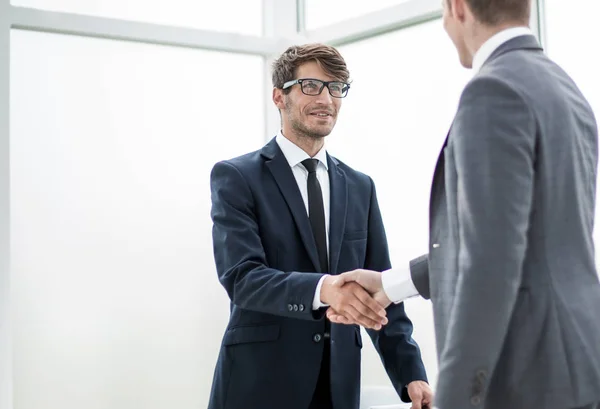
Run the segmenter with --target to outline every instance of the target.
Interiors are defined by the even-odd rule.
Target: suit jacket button
[[[294,304],[293,306],[293,310],[296,312],[297,312],[299,308],[298,305]]]
[[[320,334],[314,334],[313,339],[314,342],[317,343],[321,341],[322,337]]]
[[[299,306],[299,310],[300,312],[304,311],[304,305],[300,304]]]
[[[293,311],[293,305],[292,304],[288,304],[288,309],[289,311]]]
[[[470,401],[472,405],[476,406],[480,404],[481,402],[481,398],[478,396],[473,396]]]

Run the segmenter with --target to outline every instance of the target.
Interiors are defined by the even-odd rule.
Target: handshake
[[[321,302],[329,306],[326,313],[327,317],[331,322],[341,324],[354,324],[376,330],[380,330],[388,322],[385,309],[392,302],[383,290],[381,273],[369,270],[358,269],[335,276],[326,276],[320,290],[320,296]]]

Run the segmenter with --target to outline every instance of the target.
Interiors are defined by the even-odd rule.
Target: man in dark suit
[[[324,147],[324,139],[334,127],[343,97],[349,92],[348,73],[344,60],[334,48],[318,44],[290,47],[273,65],[273,101],[281,112],[282,131],[261,150],[215,164],[211,174],[212,211],[214,252],[218,275],[231,300],[231,314],[217,362],[208,409],[358,409],[360,390],[360,356],[362,341],[359,327],[331,324],[324,318],[326,306],[332,306],[366,327],[393,384],[403,400],[414,399],[416,408],[432,400],[419,350],[412,337],[412,324],[400,303],[385,310],[359,285],[341,287],[333,281],[336,273],[358,268],[381,271],[390,268],[387,242],[373,182],[370,177],[356,171],[328,154]]]
[[[503,409],[547,409],[600,408],[600,285],[596,268],[593,238],[597,168],[598,128],[590,106],[572,79],[546,56],[528,28],[530,0],[444,0],[444,26],[456,46],[462,64],[476,72],[463,91],[457,113],[435,169],[430,200],[430,253],[410,262],[410,268],[378,272],[354,271],[338,281],[356,280],[377,296],[397,302],[418,293],[433,301],[439,369],[435,406],[441,409],[468,408]],[[349,318],[331,313],[332,321],[351,322]]]

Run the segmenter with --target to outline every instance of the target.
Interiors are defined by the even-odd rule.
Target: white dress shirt
[[[308,215],[308,190],[307,186],[308,174],[307,170],[301,162],[306,159],[311,158],[305,151],[283,136],[281,130],[276,137],[276,141],[287,161],[292,171],[297,183]],[[328,259],[329,257],[329,231],[330,209],[330,184],[329,180],[327,159],[325,146],[312,158],[319,161],[316,172],[316,175],[322,191],[325,217],[327,247]],[[326,275],[324,275],[319,281],[315,291],[312,307],[315,310],[327,306],[320,301],[320,290]]]
[[[382,274],[382,285],[385,292],[389,299],[395,303],[399,303],[409,298],[420,295],[419,294],[413,283],[410,272],[409,266],[384,271]],[[516,37],[524,35],[533,35],[533,32],[527,27],[514,27],[500,31],[488,39],[478,50],[474,55],[472,67],[474,76],[477,74],[483,65],[496,49],[506,42]],[[432,252],[441,244],[434,244]]]

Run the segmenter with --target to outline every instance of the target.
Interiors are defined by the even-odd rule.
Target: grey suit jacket
[[[411,275],[420,294],[432,300],[439,362],[439,375],[435,403],[440,409],[473,408],[498,409],[569,409],[600,400],[600,285],[596,269],[592,235],[594,219],[598,130],[591,108],[575,84],[562,69],[546,57],[533,36],[520,36],[509,41],[496,50],[463,91],[457,113],[436,167],[430,199],[430,253],[411,262]]]

